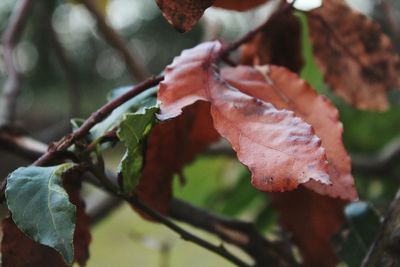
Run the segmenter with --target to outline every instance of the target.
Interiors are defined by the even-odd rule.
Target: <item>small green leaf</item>
[[[372,208],[371,205],[366,202],[356,202],[347,205],[345,209],[346,223],[341,232],[334,237],[334,241],[337,245],[338,256],[350,267],[356,267],[361,266],[362,261],[366,254],[374,239],[378,229],[381,223],[381,219],[375,209]]]
[[[141,173],[143,162],[143,141],[149,132],[155,120],[155,113],[159,110],[154,101],[153,106],[141,109],[135,113],[125,114],[119,126],[117,134],[119,138],[126,146],[126,152],[119,166],[119,171],[122,175],[123,181],[123,188],[125,192],[130,192],[137,184]]]
[[[60,253],[68,265],[72,265],[74,257],[73,252],[73,237],[75,228],[76,212],[76,207],[69,200],[68,193],[63,189],[61,174],[72,167],[73,163],[67,163],[58,166],[48,167],[40,167],[32,166],[19,168],[9,175],[7,179],[7,185],[5,193],[8,207],[12,214],[12,219],[20,230],[35,241],[42,244],[53,248]]]
[[[121,121],[124,115],[128,113],[135,112],[140,108],[147,107],[155,105],[156,101],[155,95],[159,87],[154,87],[138,95],[125,103],[113,111],[106,119],[94,126],[90,132],[92,140],[94,140],[98,138],[108,131],[112,129],[118,125]],[[113,99],[121,95],[127,91],[127,90],[132,88],[131,86],[117,89],[112,91],[109,98]]]

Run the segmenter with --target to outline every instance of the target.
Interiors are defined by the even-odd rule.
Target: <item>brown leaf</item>
[[[283,66],[295,72],[299,72],[303,65],[301,38],[301,27],[299,19],[291,13],[287,14],[285,14],[274,18],[262,31],[258,33],[252,41],[242,46],[241,52],[241,63],[247,65],[258,65],[273,64]]]
[[[400,85],[400,63],[399,58],[395,53],[392,43],[382,32],[378,24],[360,13],[354,11],[341,0],[325,0],[323,6],[308,13],[308,19],[315,56],[324,74],[326,82],[331,86],[333,90],[347,102],[361,109],[386,110],[388,106],[385,92]]]
[[[215,7],[219,7],[221,8],[234,10],[241,11],[246,11],[246,10],[254,8],[269,1],[270,0],[215,0],[214,5]]]
[[[67,266],[64,262],[60,254],[53,249],[35,242],[20,231],[10,217],[6,217],[2,222],[3,238],[1,243],[2,265],[4,267],[35,267],[39,266],[44,267],[62,267]],[[71,201],[77,208],[77,217],[76,226],[74,234],[74,253],[75,261],[84,266],[89,256],[88,246],[91,240],[89,219],[85,212],[85,206],[83,201],[80,196],[80,182],[76,181],[72,182],[68,181],[64,185],[69,195]]]
[[[154,127],[148,140],[144,170],[138,185],[134,190],[140,199],[149,206],[164,214],[168,214],[170,200],[172,195],[172,181],[173,175],[182,171],[183,166],[189,163],[211,143],[217,141],[220,137],[213,127],[208,104],[204,102],[200,102],[186,109],[183,115],[163,123],[158,124]]]
[[[298,247],[303,258],[306,267],[332,267],[337,266],[338,260],[332,247],[331,242],[332,235],[339,231],[344,219],[343,212],[343,208],[346,202],[342,200],[319,195],[303,188],[291,192],[277,193],[271,194],[272,202],[278,212],[278,219],[283,228],[290,232],[293,240]]]
[[[222,74],[223,78],[236,88],[247,94],[271,103],[279,109],[287,109],[292,111],[299,117],[314,127],[317,136],[321,138],[323,147],[325,148],[329,164],[329,169],[328,173],[332,181],[332,185],[325,185],[311,180],[304,185],[320,194],[332,196],[333,197],[340,197],[344,199],[353,200],[357,198],[357,194],[351,172],[351,161],[342,142],[343,125],[339,120],[338,110],[328,99],[320,95],[309,85],[295,74],[282,67],[272,66],[265,66],[261,67],[257,70],[250,67],[242,66],[235,68],[226,68],[222,70]]]
[[[197,22],[202,16],[204,12],[207,8],[211,6],[214,0],[156,0],[157,4],[162,11],[163,15],[168,21],[171,24],[180,31],[185,32],[191,29]]]
[[[89,216],[85,213],[85,203],[81,196],[81,180],[79,176],[81,174],[74,172],[68,174],[64,179],[63,185],[69,196],[69,201],[76,206],[76,223],[74,235],[74,259],[80,266],[84,266],[89,258],[89,245],[91,241],[90,226],[90,220]]]
[[[330,182],[327,172],[328,165],[326,159],[325,150],[320,146],[321,142],[314,134],[312,127],[297,117],[291,112],[283,110],[278,110],[270,104],[241,92],[224,81],[213,63],[222,47],[219,42],[208,42],[183,52],[165,71],[165,80],[161,83],[158,97],[161,103],[159,119],[164,120],[176,117],[182,113],[182,108],[190,105],[199,100],[204,100],[211,103],[211,112],[216,130],[231,143],[233,148],[237,153],[238,159],[252,171],[252,184],[260,190],[269,191],[281,191],[295,189],[299,184],[304,183],[312,179],[326,184]]]

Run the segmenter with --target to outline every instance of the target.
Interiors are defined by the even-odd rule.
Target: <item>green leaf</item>
[[[154,97],[159,87],[154,87],[138,95],[125,103],[113,111],[106,119],[94,126],[90,132],[92,141],[104,135],[108,131],[112,129],[118,125],[123,119],[124,114],[134,112],[144,107],[154,106],[156,102],[156,98]],[[109,97],[109,101],[127,92],[127,91],[133,87],[131,86],[127,87],[123,87],[118,89],[113,90]]]
[[[356,202],[347,205],[345,209],[346,223],[341,232],[334,237],[334,241],[337,245],[338,256],[350,267],[356,267],[361,266],[362,261],[367,253],[376,235],[378,229],[381,223],[381,219],[375,209],[372,208],[371,205],[366,202]]]
[[[119,171],[122,175],[122,182],[124,191],[129,192],[136,186],[140,177],[143,163],[143,141],[148,134],[155,120],[155,114],[158,110],[158,107],[153,102],[153,106],[147,107],[140,110],[135,113],[125,114],[119,126],[117,134],[119,138],[125,145],[127,149],[123,158],[119,166]]]
[[[63,189],[61,174],[72,167],[73,163],[67,163],[58,166],[48,167],[40,167],[32,166],[19,168],[9,175],[7,179],[7,185],[5,193],[8,207],[12,214],[12,218],[19,229],[32,239],[37,242],[53,248],[60,253],[68,265],[72,265],[74,257],[73,252],[73,237],[75,228],[76,212],[76,207],[69,200],[68,193]]]

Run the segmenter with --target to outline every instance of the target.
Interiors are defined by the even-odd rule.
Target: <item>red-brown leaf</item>
[[[315,90],[304,81],[300,79],[297,75],[282,67],[272,66],[265,66],[261,67],[257,70],[250,67],[241,66],[236,68],[226,68],[222,70],[222,74],[223,78],[236,88],[247,94],[271,103],[279,109],[287,109],[292,111],[299,117],[314,127],[317,136],[321,138],[323,146],[326,150],[327,157],[329,162],[329,174],[332,182],[329,186],[313,181],[306,182],[305,186],[321,194],[333,197],[340,197],[344,199],[353,200],[357,198],[357,194],[351,172],[351,161],[344,147],[342,140],[343,127],[340,121],[337,109],[328,99],[323,96],[317,94]]]
[[[67,267],[60,254],[53,249],[35,242],[20,231],[9,216],[2,221],[3,238],[1,243],[2,265],[4,267],[34,267],[38,266],[45,267]],[[77,215],[76,226],[74,234],[74,259],[83,267],[89,257],[89,252],[88,247],[91,240],[89,219],[85,212],[85,205],[80,196],[80,185],[79,181],[69,181],[64,183],[64,185],[69,195],[71,201],[77,208]]]
[[[64,187],[68,193],[70,202],[76,206],[76,223],[74,235],[74,259],[79,265],[84,266],[89,258],[89,245],[91,241],[90,226],[90,220],[89,216],[85,213],[85,203],[81,196],[81,184],[79,174],[72,173],[64,178]]]
[[[256,7],[267,2],[268,0],[215,0],[214,5],[214,6],[222,8],[227,9],[242,11],[248,10]]]
[[[214,0],[156,0],[157,4],[162,11],[163,15],[168,21],[171,24],[180,31],[185,32],[191,29],[197,22],[201,17],[206,9],[211,6]]]
[[[310,12],[308,17],[314,54],[324,74],[326,82],[331,86],[333,90],[347,102],[361,109],[386,110],[388,105],[386,97],[386,92],[391,89],[400,86],[400,61],[394,50],[392,43],[382,32],[379,26],[366,16],[354,11],[342,0],[325,0],[323,6]]]
[[[140,200],[141,200],[149,206],[164,214],[168,213],[172,192],[172,179],[174,174],[180,173],[184,165],[189,163],[211,143],[217,141],[220,137],[213,127],[209,109],[209,104],[204,102],[200,102],[186,109],[183,115],[164,123],[158,124],[154,127],[148,140],[144,170],[138,185],[135,190]]]
[[[346,202],[342,200],[319,195],[303,188],[291,192],[277,193],[271,194],[273,204],[277,210],[279,223],[287,230],[291,233],[293,240],[298,247],[303,258],[306,267],[332,267],[337,266],[338,260],[332,247],[331,242],[332,236],[339,231],[344,219],[343,212],[343,208]]]
[[[258,65],[273,64],[286,67],[295,72],[300,71],[303,64],[301,38],[301,25],[298,17],[291,13],[285,13],[269,21],[271,22],[248,43],[242,46],[241,52],[241,63],[245,65]]]
[[[209,101],[211,105],[211,112],[216,130],[231,143],[241,162],[248,166],[252,173],[252,184],[260,190],[269,191],[281,191],[295,189],[299,184],[304,183],[312,179],[324,183],[330,183],[327,173],[328,166],[324,149],[320,146],[321,140],[314,135],[313,128],[289,111],[275,109],[271,104],[245,94],[236,89],[223,80],[214,64],[215,59],[223,46],[218,42],[209,42],[185,51],[165,70],[165,80],[161,83],[158,97],[161,103],[159,119],[164,120],[176,117],[182,113],[182,108],[190,105],[199,100]]]

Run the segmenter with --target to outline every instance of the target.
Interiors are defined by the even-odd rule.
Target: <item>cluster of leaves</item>
[[[302,27],[294,9],[285,3],[254,37],[241,48],[241,65],[226,67],[221,63],[233,47],[220,41],[207,42],[182,52],[164,71],[164,78],[159,87],[147,90],[119,107],[106,119],[92,128],[89,135],[69,150],[94,173],[100,176],[105,172],[101,152],[118,140],[127,147],[119,168],[119,189],[125,194],[133,194],[148,206],[168,216],[172,195],[172,177],[211,144],[223,137],[229,141],[238,158],[252,173],[251,183],[259,191],[268,192],[277,211],[280,223],[291,235],[301,254],[304,264],[308,266],[335,266],[339,259],[331,243],[332,236],[341,229],[344,219],[344,205],[358,199],[351,171],[351,161],[342,142],[343,129],[336,107],[326,98],[320,95],[305,81],[298,76],[303,64],[301,46]],[[50,167],[30,167],[17,169],[8,177],[6,193],[7,205],[13,217],[3,220],[4,235],[1,248],[4,266],[52,266],[71,265],[74,260],[83,266],[87,259],[90,236],[83,203],[79,196],[81,166],[68,163]],[[389,40],[370,19],[354,11],[341,0],[325,0],[323,6],[306,13],[315,55],[326,81],[337,94],[350,104],[363,109],[383,110],[387,108],[386,92],[399,84],[400,63]],[[191,29],[208,7],[213,6],[242,11],[258,6],[268,0],[237,1],[233,0],[157,0],[158,5],[169,22],[182,32]],[[113,91],[111,98],[124,93],[128,88]],[[343,236],[342,245],[355,235]],[[50,250],[46,246],[54,248],[62,257]],[[80,121],[74,121],[79,128]]]

